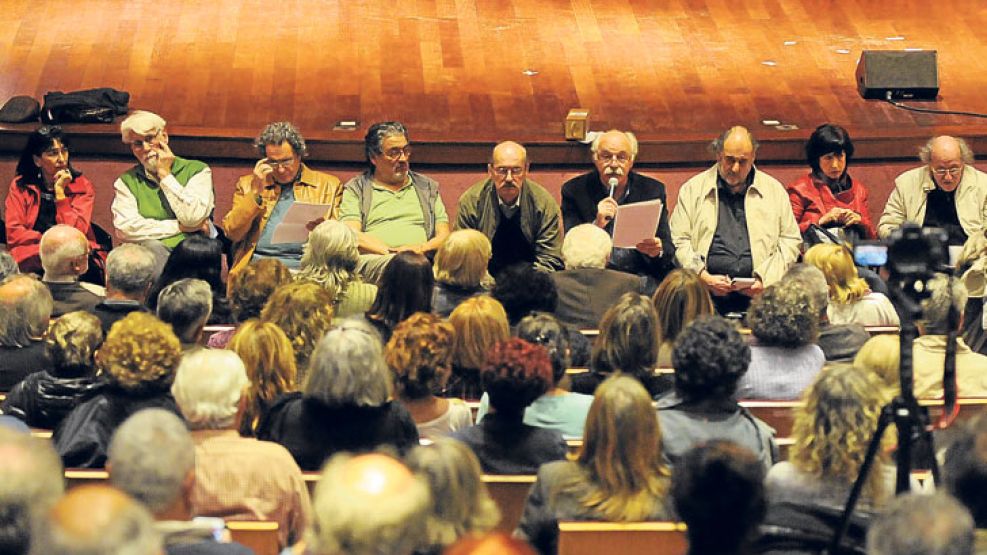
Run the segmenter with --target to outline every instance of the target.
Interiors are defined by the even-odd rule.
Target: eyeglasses
[[[516,177],[519,177],[523,175],[526,169],[522,167],[494,167],[493,170],[496,175],[500,177],[505,178],[509,175]]]
[[[629,154],[625,152],[614,153],[603,151],[597,153],[597,157],[600,161],[608,163],[615,160],[621,164],[627,163],[631,158]]]
[[[395,161],[399,159],[403,156],[410,158],[412,153],[412,149],[410,145],[400,148],[394,148],[390,149],[382,153],[388,160]]]
[[[268,159],[266,163],[275,169],[279,167],[281,168],[288,169],[295,162],[295,158],[287,158],[289,159],[278,160]]]
[[[130,143],[131,148],[138,149],[145,149],[151,147],[156,140],[161,134],[160,130],[152,134],[148,134],[140,138],[135,140]]]
[[[937,169],[933,169],[932,172],[935,176],[942,178],[948,175],[951,177],[956,177],[962,174],[964,168],[960,167],[959,168]]]

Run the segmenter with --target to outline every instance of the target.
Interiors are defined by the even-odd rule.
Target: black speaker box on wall
[[[913,51],[893,51],[865,50],[861,54],[856,71],[856,79],[859,92],[864,99],[886,99],[889,91],[892,99],[920,99],[935,100],[939,91],[939,84],[937,62],[937,52],[933,50]]]

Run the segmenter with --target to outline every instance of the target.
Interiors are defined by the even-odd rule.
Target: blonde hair
[[[436,281],[445,284],[471,288],[479,286],[487,276],[487,268],[492,252],[491,241],[482,233],[473,229],[461,229],[451,233],[436,254],[433,268]]]
[[[330,328],[333,314],[332,299],[331,294],[319,284],[309,281],[299,281],[283,285],[275,289],[260,314],[260,320],[277,324],[291,341],[294,349],[297,369],[302,372],[307,369],[309,359],[317,343]]]
[[[292,344],[281,328],[273,323],[250,318],[238,328],[228,344],[228,348],[239,355],[245,366],[250,385],[244,397],[245,407],[241,425],[241,434],[253,435],[265,411],[280,394],[296,390],[297,368]]]
[[[359,257],[357,234],[349,226],[336,220],[326,220],[312,230],[303,248],[303,253],[300,264],[300,270],[297,276],[300,280],[309,280],[319,284],[329,292],[336,306],[345,296],[350,283],[359,279],[356,269]]]
[[[685,269],[675,269],[662,280],[654,294],[652,301],[658,316],[658,344],[675,341],[687,324],[699,317],[715,314],[710,294],[696,273]]]
[[[852,256],[843,246],[834,244],[818,244],[809,249],[804,256],[804,262],[820,269],[824,275],[829,288],[829,296],[832,301],[839,304],[848,304],[856,302],[863,298],[870,290],[865,280],[859,277]]]
[[[95,365],[94,359],[96,351],[102,343],[104,338],[100,320],[91,313],[80,311],[74,311],[63,315],[56,320],[52,321],[45,336],[46,351],[52,364],[53,374],[61,375],[63,371],[90,373],[94,371]]]
[[[166,390],[171,385],[175,370],[181,359],[182,354],[181,345],[171,326],[163,322],[151,314],[140,312],[132,312],[122,319],[113,324],[104,342],[96,354],[96,367],[117,385],[128,391]]]
[[[453,353],[453,364],[461,368],[479,369],[484,367],[488,351],[494,344],[507,340],[511,335],[506,313],[501,303],[489,296],[482,295],[469,298],[456,307],[450,315],[449,320],[455,330]]]
[[[853,365],[859,370],[874,374],[885,386],[890,393],[889,397],[897,392],[900,387],[899,369],[900,363],[900,335],[881,334],[870,338],[858,351],[853,361]]]

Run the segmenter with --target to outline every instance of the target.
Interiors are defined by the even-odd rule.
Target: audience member
[[[371,307],[365,314],[366,320],[376,328],[382,339],[386,342],[389,338],[396,325],[415,312],[430,312],[434,278],[430,263],[425,256],[412,252],[398,252],[383,271],[376,297]]]
[[[871,525],[867,535],[867,555],[972,555],[974,551],[974,525],[969,513],[959,502],[944,492],[931,495],[918,495],[914,494],[901,496],[892,501],[887,508]]]
[[[558,293],[557,316],[571,326],[586,329],[598,329],[603,315],[625,293],[638,293],[641,289],[641,280],[634,275],[606,268],[613,249],[610,237],[604,230],[592,224],[581,224],[571,229],[566,233],[562,248],[562,256],[565,262],[565,269],[551,274]]]
[[[829,244],[819,244],[809,249],[804,256],[804,262],[820,269],[824,274],[829,289],[828,320],[834,324],[856,323],[866,326],[899,326],[899,317],[889,299],[881,293],[871,291],[866,281],[859,276],[851,253],[843,245]]]
[[[96,393],[101,385],[96,375],[94,356],[104,339],[98,318],[85,312],[78,311],[66,314],[51,324],[45,336],[44,343],[51,367],[29,375],[8,393],[0,408],[3,414],[15,416],[33,428],[54,429],[74,407]]]
[[[250,319],[243,323],[236,331],[227,347],[240,357],[245,366],[249,384],[243,396],[244,407],[239,431],[243,437],[253,437],[260,421],[279,395],[297,390],[297,370],[293,348],[289,339],[277,325],[255,319]],[[250,265],[247,270],[239,275],[248,275]]]
[[[9,390],[30,374],[48,369],[50,365],[43,341],[43,336],[49,324],[53,305],[52,297],[47,287],[31,274],[13,274],[0,282],[0,390]]]
[[[780,282],[765,289],[763,294],[754,300],[747,315],[747,320],[756,341],[751,346],[751,362],[747,372],[740,380],[737,395],[742,399],[796,400],[813,380],[825,363],[825,356],[821,348],[815,344],[818,334],[818,317],[810,296],[800,284],[791,282]]]
[[[38,530],[37,521],[63,494],[64,488],[62,465],[50,442],[32,437],[29,433],[0,427],[0,512],[4,524],[0,528],[0,552],[9,555],[26,555],[32,544],[32,529]],[[42,530],[41,535],[47,534]]]
[[[425,526],[426,534],[426,548],[420,548],[417,553],[439,553],[465,535],[486,533],[497,525],[501,516],[500,511],[483,483],[479,461],[469,448],[461,442],[446,438],[439,438],[432,445],[415,448],[410,452],[407,463],[411,470],[417,473],[428,483],[431,493],[431,509]]]
[[[694,446],[717,439],[732,441],[754,453],[766,470],[778,459],[773,429],[737,404],[735,397],[738,382],[747,370],[750,362],[750,348],[731,322],[719,317],[707,317],[695,320],[685,328],[676,342],[673,354],[675,390],[658,399],[657,407],[662,429],[663,451],[666,460],[677,469],[684,454]]]
[[[149,293],[148,305],[153,311],[157,308],[160,292],[177,281],[190,278],[203,280],[208,284],[212,295],[212,310],[208,320],[208,324],[228,324],[233,322],[230,305],[226,295],[227,288],[221,277],[223,254],[221,241],[200,235],[190,235],[173,248],[157,281]]]
[[[449,237],[437,251],[434,262],[435,284],[432,299],[432,312],[447,318],[459,304],[468,298],[489,292],[489,287],[492,283],[487,267],[491,257],[492,247],[489,239],[482,233],[473,229],[461,229],[451,233]]]
[[[602,383],[598,389],[587,418],[584,442],[575,461],[561,461],[544,464],[538,471],[538,477],[528,496],[518,532],[543,554],[556,554],[558,541],[558,522],[564,520],[638,521],[649,520],[674,520],[675,512],[667,494],[670,472],[661,459],[661,433],[650,395],[636,380],[623,376],[614,376]]]
[[[491,241],[492,253],[488,267],[490,274],[496,277],[501,270],[515,264],[528,264],[539,270],[550,272],[562,268],[559,206],[550,193],[539,184],[528,178],[529,162],[526,149],[515,141],[504,141],[494,147],[488,167],[488,177],[474,184],[459,197],[455,229],[475,229],[481,232]]]
[[[672,354],[674,343],[686,325],[697,318],[714,314],[715,310],[709,292],[696,274],[686,269],[676,269],[671,271],[659,285],[652,299],[658,321],[658,349],[657,367],[667,368],[672,366]]]
[[[881,383],[888,399],[896,395],[900,389],[900,346],[901,340],[899,335],[880,334],[870,338],[859,350],[853,361],[854,367],[861,371],[869,372],[875,375]]]
[[[0,281],[2,281],[9,276],[19,273],[19,269],[16,261],[10,253],[2,246],[0,246]]]
[[[470,409],[461,399],[436,398],[435,393],[442,390],[451,372],[454,327],[430,313],[415,313],[397,326],[385,348],[385,361],[393,374],[397,398],[408,410],[415,422],[420,436],[432,441],[473,424]]]
[[[545,348],[514,338],[494,345],[487,357],[481,376],[483,387],[490,399],[490,411],[480,424],[456,432],[451,436],[469,445],[480,461],[484,472],[496,474],[534,474],[542,463],[565,458],[566,444],[559,432],[524,424],[523,420],[525,408],[546,392],[552,382],[551,363]]]
[[[96,355],[96,367],[107,382],[97,394],[72,410],[55,431],[53,441],[66,467],[99,468],[104,465],[108,443],[113,432],[127,417],[145,408],[162,408],[179,415],[179,410],[170,392],[175,370],[181,358],[181,346],[171,327],[149,314],[134,312],[114,324]]]
[[[40,242],[40,259],[45,272],[42,280],[51,292],[54,302],[52,317],[58,317],[65,313],[78,310],[91,311],[102,301],[105,295],[105,289],[101,286],[80,281],[79,278],[88,271],[90,246],[84,233],[73,227],[65,224],[58,224],[49,228],[42,236]]]
[[[962,426],[957,426],[958,430],[957,436],[945,451],[943,467],[943,481],[946,491],[963,504],[970,512],[977,530],[977,552],[981,552],[987,541],[987,497],[985,493],[987,486],[987,434],[987,417],[980,415]]]
[[[334,321],[365,313],[372,305],[378,293],[378,286],[363,281],[356,270],[359,260],[358,242],[356,233],[347,225],[335,220],[326,220],[313,229],[304,247],[297,279],[313,281],[324,287],[330,294],[333,300]]]
[[[213,295],[207,282],[196,278],[183,278],[166,286],[158,295],[157,310],[157,316],[164,322],[171,325],[176,335],[181,342],[183,351],[188,351],[200,348],[200,342],[204,328],[210,316],[212,308]]]
[[[147,312],[147,297],[157,277],[155,273],[155,259],[153,253],[146,248],[136,244],[123,244],[109,252],[106,263],[106,297],[91,310],[100,319],[103,332],[107,333],[112,325],[127,314],[136,311]]]
[[[262,258],[245,266],[231,279],[229,296],[232,320],[238,327],[248,320],[258,318],[265,304],[277,288],[293,281],[294,279],[288,268],[279,260],[272,258]],[[225,348],[238,328],[214,332],[207,341],[207,346],[211,348]]]
[[[454,342],[452,354],[452,374],[446,386],[445,395],[467,399],[479,399],[482,392],[480,373],[485,366],[488,353],[495,344],[507,340],[511,335],[506,313],[502,305],[491,297],[483,295],[467,299],[457,306],[450,315],[449,320],[454,329]]]
[[[324,288],[312,282],[301,281],[285,284],[276,288],[262,310],[260,316],[261,321],[273,323],[279,327],[291,341],[300,381],[303,373],[308,368],[311,355],[316,345],[332,325],[332,298]]]
[[[301,539],[310,509],[308,491],[300,470],[289,452],[276,443],[241,437],[238,432],[243,414],[243,393],[250,386],[243,363],[235,353],[227,350],[201,350],[184,357],[176,372],[172,393],[191,431],[195,447],[195,486],[192,492],[192,506],[195,514],[221,516],[230,520],[261,520],[278,522],[281,547]]]
[[[252,552],[239,544],[219,543],[214,533],[224,525],[221,519],[192,519],[197,514],[192,503],[193,492],[202,478],[195,468],[199,460],[192,438],[183,421],[172,413],[159,409],[147,409],[133,415],[120,425],[114,434],[109,447],[107,465],[111,484],[140,502],[154,516],[156,530],[161,537],[167,555],[245,555]]]
[[[792,266],[786,273],[783,281],[795,283],[809,294],[813,307],[818,317],[818,325],[819,333],[816,343],[822,350],[827,362],[851,360],[871,336],[860,323],[831,324],[828,314],[829,298],[829,290],[825,276],[819,268],[807,263],[799,263]]]
[[[303,470],[316,470],[332,455],[341,451],[369,451],[386,444],[403,453],[419,442],[414,420],[400,403],[391,400],[393,387],[383,355],[380,339],[370,327],[358,321],[349,321],[328,332],[319,342],[312,356],[310,366],[299,393],[288,393],[278,399],[263,418],[257,430],[257,438],[278,442],[286,447]]]

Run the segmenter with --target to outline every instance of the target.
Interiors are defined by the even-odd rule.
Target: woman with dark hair
[[[806,233],[810,225],[815,224],[821,227],[839,229],[843,231],[850,242],[854,243],[860,239],[876,239],[876,231],[869,211],[866,187],[847,173],[847,167],[854,154],[854,147],[850,136],[843,127],[833,124],[823,124],[816,128],[805,145],[806,159],[813,171],[787,186],[794,214],[802,233]]]
[[[415,312],[431,312],[431,305],[434,283],[434,279],[431,264],[424,255],[406,251],[397,253],[387,265],[382,275],[375,301],[365,315],[367,321],[377,329],[385,344],[396,325]]]
[[[90,271],[81,279],[102,284],[102,270],[105,266],[105,254],[97,241],[91,223],[95,192],[93,184],[71,165],[67,141],[61,127],[45,125],[32,132],[17,164],[15,177],[10,185],[5,205],[7,247],[23,272],[43,273],[39,253],[40,238],[45,231],[56,224],[69,224],[87,235],[93,254],[90,260]]]
[[[190,234],[173,249],[158,280],[149,293],[147,303],[152,310],[156,310],[158,293],[169,285],[184,278],[196,278],[207,282],[213,294],[213,307],[208,324],[228,324],[233,322],[229,302],[226,296],[226,286],[222,280],[222,267],[223,253],[220,241],[197,234]]]

